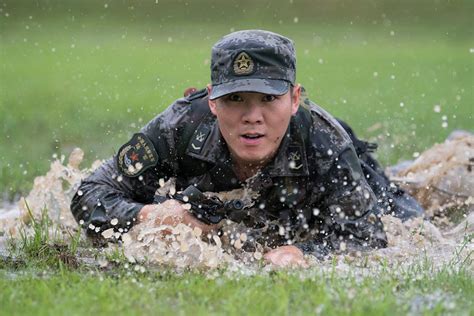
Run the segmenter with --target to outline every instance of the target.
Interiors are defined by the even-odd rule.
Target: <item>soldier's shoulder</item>
[[[194,88],[189,88],[184,91],[184,97],[190,102],[200,99],[206,99],[208,95],[208,90],[205,88],[198,90]]]
[[[176,100],[168,109],[173,113],[186,113],[194,115],[204,114],[209,112],[208,103],[208,92],[206,88],[199,90],[193,88],[189,88],[184,91],[184,96]]]
[[[352,147],[352,142],[348,134],[339,123],[336,118],[309,99],[304,91],[301,98],[299,111],[300,126],[305,126],[306,128],[301,129],[305,135],[307,156],[310,161],[310,169],[320,174],[325,174],[334,164],[337,158],[348,148]]]
[[[164,131],[170,132],[178,129],[182,126],[187,125],[191,122],[195,122],[200,120],[209,115],[210,113],[207,100],[207,89],[200,89],[188,94],[176,100],[160,113],[155,116],[149,123],[142,128],[142,132],[151,134]]]
[[[303,90],[300,103],[301,111],[306,112],[306,114],[309,118],[309,129],[310,141],[317,144],[320,147],[332,147],[326,149],[341,150],[351,144],[351,138],[335,117],[309,99],[305,91]]]

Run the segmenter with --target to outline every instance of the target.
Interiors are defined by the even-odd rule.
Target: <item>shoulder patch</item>
[[[135,133],[130,141],[123,145],[119,150],[116,160],[119,171],[124,175],[130,177],[134,177],[139,175],[149,168],[155,166],[158,161],[158,155],[151,140],[143,133]]]

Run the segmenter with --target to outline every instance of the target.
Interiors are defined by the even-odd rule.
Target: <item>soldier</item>
[[[303,253],[310,253],[318,256],[332,250],[359,249],[385,247],[387,242],[380,216],[388,212],[404,218],[421,214],[422,210],[414,200],[387,180],[380,167],[370,154],[371,144],[358,140],[348,126],[338,121],[307,98],[303,88],[295,82],[296,69],[295,50],[291,40],[275,33],[258,30],[233,32],[219,40],[212,48],[211,71],[211,84],[204,89],[179,99],[145,126],[120,148],[116,156],[106,162],[82,183],[72,202],[71,209],[77,221],[93,235],[112,227],[120,231],[126,231],[134,224],[145,219],[153,212],[163,223],[173,225],[182,222],[209,232],[216,227],[183,208],[183,203],[170,196],[155,196],[155,192],[162,181],[175,177],[177,189],[183,190],[192,184],[201,191],[220,192],[241,188],[246,185],[259,194],[252,201],[253,206],[237,219],[252,228],[273,223],[268,231],[274,236],[263,241],[269,247],[264,259],[276,265],[304,265]],[[171,218],[158,213],[156,203],[161,203],[177,215]]]

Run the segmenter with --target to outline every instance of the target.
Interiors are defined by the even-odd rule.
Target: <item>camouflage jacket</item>
[[[359,247],[386,247],[386,237],[377,210],[377,198],[366,180],[351,138],[337,120],[303,95],[297,114],[292,117],[289,127],[275,157],[250,183],[251,188],[260,193],[254,204],[264,215],[277,220],[280,226],[285,228],[282,239],[272,245],[295,244],[307,253],[319,253],[324,249],[338,249],[342,243]],[[209,111],[206,91],[202,90],[187,97],[179,99],[134,135],[131,141],[123,146],[114,158],[107,161],[82,183],[72,202],[71,209],[76,219],[91,233],[98,233],[113,226],[111,220],[117,218],[116,230],[127,231],[135,222],[137,214],[144,205],[152,203],[160,181],[175,177],[177,190],[182,190],[193,183],[202,191],[221,192],[243,187],[233,171],[228,149],[220,133],[215,117]]]

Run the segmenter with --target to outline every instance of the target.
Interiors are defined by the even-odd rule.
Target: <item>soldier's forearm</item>
[[[138,213],[144,205],[131,200],[124,199],[119,192],[115,192],[104,187],[96,184],[86,182],[82,184],[78,191],[72,200],[71,206],[71,210],[75,218],[80,225],[87,230],[88,234],[100,234],[105,230],[111,228],[120,232],[126,232],[135,222]]]

